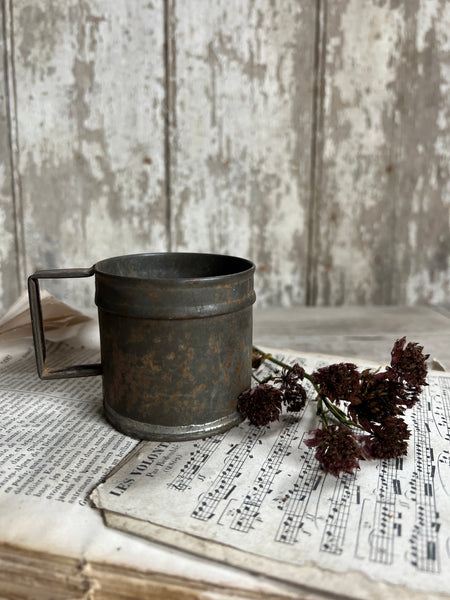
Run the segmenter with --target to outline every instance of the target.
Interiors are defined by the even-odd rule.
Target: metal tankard
[[[125,434],[141,439],[172,441],[193,439],[223,432],[243,420],[236,409],[237,397],[251,383],[252,306],[255,300],[253,281],[255,266],[249,260],[233,256],[195,253],[152,253],[120,256],[102,260],[88,269],[62,269],[38,271],[28,278],[29,299],[38,372],[41,379],[102,375],[104,413],[111,424]],[[100,334],[101,364],[80,365],[58,370],[49,370],[46,365],[46,350],[39,287],[39,279],[82,277],[95,276],[95,302],[98,308]]]

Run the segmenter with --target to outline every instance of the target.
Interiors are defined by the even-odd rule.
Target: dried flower
[[[337,404],[341,400],[353,402],[359,400],[360,390],[359,380],[360,374],[355,364],[349,363],[341,363],[339,364],[333,364],[319,369],[312,374],[313,381],[320,387],[320,393],[331,401]]]
[[[240,413],[249,419],[250,422],[255,425],[266,425],[270,422],[279,419],[282,407],[283,393],[277,388],[267,383],[245,390],[239,397],[237,407]]]
[[[280,389],[283,393],[283,400],[289,412],[298,412],[303,408],[306,402],[307,396],[306,390],[300,382],[304,379],[305,371],[297,362],[290,368],[284,368],[280,376],[274,382],[280,384]]]
[[[265,355],[253,348],[252,353],[252,368],[254,369],[258,369],[261,365],[264,360],[264,356]]]
[[[418,401],[422,387],[427,385],[426,380],[427,370],[426,361],[430,355],[423,355],[423,347],[415,343],[410,342],[405,346],[407,338],[403,337],[395,342],[394,346],[391,353],[391,363],[386,372],[388,377],[402,384],[403,390],[403,402],[406,407],[410,408]]]
[[[349,428],[341,425],[332,425],[319,429],[308,432],[314,436],[304,442],[309,447],[316,447],[316,452],[315,457],[321,463],[325,470],[336,476],[343,472],[353,474],[355,470],[360,468],[358,460],[364,459],[362,451],[355,436]]]
[[[410,436],[410,432],[405,422],[400,417],[389,417],[380,425],[373,426],[373,433],[369,438],[367,435],[362,447],[363,453],[368,458],[372,459],[395,458],[407,454],[407,441]]]
[[[418,401],[422,388],[426,383],[427,368],[426,363],[428,356],[423,354],[423,347],[415,343],[406,343],[406,337],[395,341],[391,354],[391,364],[384,370],[364,370],[360,372],[353,363],[334,364],[318,369],[310,375],[298,364],[291,366],[270,355],[254,349],[253,366],[257,369],[266,359],[282,368],[281,374],[273,374],[258,382],[257,386],[247,390],[240,395],[238,402],[238,410],[255,425],[265,425],[279,419],[283,403],[288,411],[298,412],[305,406],[307,397],[305,385],[311,384],[316,393],[317,413],[322,422],[322,428],[309,431],[313,437],[305,441],[307,446],[316,448],[315,456],[326,470],[337,477],[342,472],[352,473],[359,468],[359,459],[394,458],[406,454],[410,433],[402,415]]]
[[[378,373],[366,370],[361,373],[360,380],[360,394],[356,401],[350,403],[348,410],[349,416],[367,430],[371,429],[370,423],[379,423],[391,416],[403,414],[404,410],[403,402],[402,387],[400,383],[388,378],[385,373]]]
[[[391,364],[387,371],[389,373],[395,373],[396,379],[406,381],[411,387],[418,387],[427,385],[426,380],[427,371],[426,362],[430,355],[423,355],[423,347],[415,343],[409,342],[405,348],[406,336],[395,342],[394,346],[391,353]]]

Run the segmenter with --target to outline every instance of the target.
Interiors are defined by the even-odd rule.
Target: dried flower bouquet
[[[242,393],[238,400],[238,410],[255,425],[262,426],[279,419],[283,406],[288,412],[297,413],[306,405],[308,384],[314,390],[319,427],[309,432],[311,436],[305,444],[316,449],[315,456],[325,470],[336,476],[343,472],[354,473],[359,467],[359,460],[395,458],[406,454],[410,433],[402,415],[419,401],[422,387],[426,385],[427,368],[426,361],[429,355],[423,354],[423,347],[411,342],[407,343],[404,337],[395,342],[391,354],[390,365],[382,370],[367,369],[360,371],[355,364],[349,363],[332,364],[308,374],[298,363],[291,366],[256,348],[252,349],[254,373],[264,361],[269,361],[282,369],[262,381],[253,374],[257,384]]]

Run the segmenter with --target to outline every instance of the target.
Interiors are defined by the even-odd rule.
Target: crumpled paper
[[[85,325],[94,321],[92,317],[82,313],[57,299],[45,290],[41,290],[41,302],[44,321],[45,336],[49,341],[58,342],[72,338],[80,334]],[[27,292],[24,292],[7,311],[0,320],[0,343],[6,342],[10,343],[20,340],[32,339],[31,319]]]

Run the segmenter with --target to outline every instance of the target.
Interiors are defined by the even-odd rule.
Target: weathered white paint
[[[20,167],[27,247],[27,272],[44,267],[88,266],[104,257],[125,253],[165,250],[167,246],[165,219],[164,132],[164,111],[163,14],[159,5],[98,0],[80,3],[74,0],[48,8],[48,2],[17,0],[13,7],[16,45],[17,116],[20,134]],[[75,303],[85,303],[87,293],[76,283],[65,285]]]
[[[403,21],[401,10],[395,11],[388,6],[363,3],[353,0],[334,7],[336,15],[329,19],[326,64],[323,176],[320,225],[318,277],[318,296],[320,303],[368,302],[372,292],[377,285],[372,267],[374,253],[390,234],[380,231],[385,225],[379,218],[380,205],[384,202],[384,191],[379,182],[390,162],[389,156],[383,159],[386,140],[383,120],[392,109],[395,95],[391,85],[396,76],[395,65],[391,60],[402,31]]]
[[[18,274],[21,266],[19,250],[21,246],[18,236],[17,217],[17,206],[15,202],[14,181],[12,174],[14,167],[13,161],[14,145],[13,135],[16,131],[11,131],[11,116],[10,103],[14,101],[10,75],[10,63],[8,59],[9,51],[9,38],[0,37],[0,55],[4,58],[1,62],[0,71],[2,75],[0,79],[0,233],[0,309],[9,306],[17,297],[19,290]],[[3,21],[4,13],[0,10],[0,32],[9,31],[9,23]]]
[[[38,268],[88,266],[102,257],[129,252],[187,250],[239,254],[253,259],[258,267],[256,279],[258,305],[361,304],[448,302],[450,238],[449,210],[450,196],[450,3],[445,0],[316,0],[312,2],[257,0],[199,0],[148,2],[14,0],[4,3],[3,52],[7,69],[0,81],[0,307],[5,308],[25,285],[25,276]],[[73,281],[50,289],[77,305],[92,304],[92,288]]]
[[[307,228],[309,192],[313,71],[314,13],[312,5],[290,1],[277,5],[265,0],[248,3],[227,0],[211,2],[176,2],[173,35],[176,46],[176,70],[175,121],[171,154],[172,226],[175,249],[223,252],[243,255],[253,259],[259,268],[256,279],[258,302],[278,304],[305,303]]]
[[[443,302],[448,294],[449,276],[448,258],[450,245],[448,219],[449,196],[448,123],[450,118],[446,79],[443,72],[449,66],[449,55],[443,52],[447,41],[442,32],[450,23],[446,2],[441,0],[420,0],[408,2],[376,2],[362,3],[355,0],[343,0],[328,4],[324,113],[323,130],[324,148],[320,194],[321,210],[320,235],[317,241],[317,287],[316,302],[320,304],[338,304]],[[442,136],[446,139],[445,150],[435,147]],[[439,119],[447,124],[444,131],[439,129]]]

